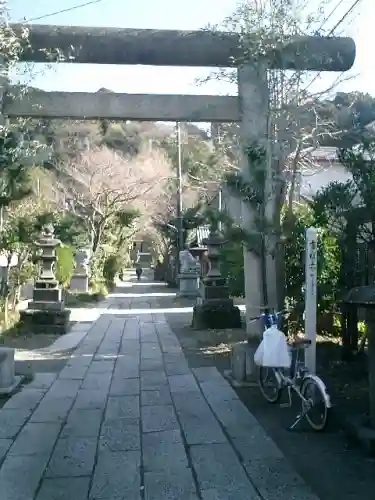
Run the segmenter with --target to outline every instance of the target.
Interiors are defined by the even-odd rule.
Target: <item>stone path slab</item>
[[[146,313],[137,317],[111,313],[110,309],[99,317],[73,353],[60,374],[37,374],[33,382],[9,400],[0,412],[0,500],[129,500],[318,500],[286,461],[281,452],[238,398],[236,393],[214,367],[190,369],[177,339],[162,314]],[[139,308],[147,302],[152,311],[157,306],[142,298],[132,300],[128,306]]]

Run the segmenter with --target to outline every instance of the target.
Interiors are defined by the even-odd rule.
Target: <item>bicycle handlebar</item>
[[[265,312],[258,316],[250,318],[250,322],[254,322],[260,319],[264,318],[268,316],[274,316],[278,317],[285,314],[289,312],[288,310],[284,310],[276,312],[270,313],[272,312],[267,313]]]

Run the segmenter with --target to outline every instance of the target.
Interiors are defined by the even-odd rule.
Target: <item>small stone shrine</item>
[[[217,328],[217,329],[236,328],[241,328],[241,316],[239,308],[234,305],[233,301],[229,296],[227,281],[222,275],[220,269],[220,249],[224,241],[222,237],[216,228],[211,228],[209,236],[204,242],[207,246],[207,256],[209,263],[209,271],[203,279],[203,284],[201,288],[201,296],[198,298],[193,310],[193,316],[192,327],[196,329]]]
[[[43,229],[42,236],[36,244],[41,250],[40,260],[41,262],[41,270],[40,277],[35,281],[33,292],[33,300],[28,303],[28,309],[20,312],[20,322],[22,327],[35,333],[58,333],[62,334],[67,332],[69,324],[70,310],[66,309],[62,296],[62,291],[54,274],[54,265],[57,259],[55,249],[62,243],[54,237],[54,230],[52,225],[46,225]]]
[[[76,258],[76,263],[74,271],[71,279],[70,286],[70,291],[74,292],[88,293],[89,278],[88,273],[88,268],[90,253],[88,249],[82,248],[84,249],[77,250],[75,260]]]
[[[199,294],[200,265],[200,263],[195,259],[187,248],[179,252],[180,268],[180,273],[178,276],[179,284],[179,288],[178,297],[188,297],[196,298]]]

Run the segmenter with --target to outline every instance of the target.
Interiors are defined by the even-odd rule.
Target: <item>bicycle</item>
[[[304,360],[301,360],[301,352],[308,348],[311,343],[309,339],[300,338],[288,342],[292,358],[290,371],[282,368],[259,367],[258,378],[258,382],[260,390],[264,398],[270,403],[274,404],[280,401],[284,389],[287,388],[289,401],[287,406],[292,407],[292,390],[298,395],[301,401],[301,412],[288,430],[293,430],[304,417],[314,431],[322,431],[327,427],[331,405],[331,401],[325,385],[321,378],[316,375],[309,373]],[[256,320],[263,319],[264,330],[273,325],[278,326],[278,320],[280,315],[286,313],[284,311],[277,313],[264,313],[260,316],[252,319]],[[317,397],[321,398],[322,406],[322,410],[320,413],[320,421],[314,421],[311,411],[317,408]],[[268,376],[274,379],[271,393],[267,392],[267,383]]]

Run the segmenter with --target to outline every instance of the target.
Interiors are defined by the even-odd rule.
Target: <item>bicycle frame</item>
[[[281,369],[277,368],[274,369],[276,378],[281,388],[288,388],[289,406],[291,406],[291,390],[297,393],[301,400],[306,401],[299,388],[304,379],[308,377],[304,369],[302,374],[301,370],[298,366],[299,362],[299,348],[295,351],[297,355],[294,361],[293,372],[293,376],[285,375]]]
[[[276,368],[274,369],[276,378],[281,388],[287,388],[289,401],[289,406],[292,406],[291,390],[293,390],[303,402],[307,404],[308,402],[301,392],[300,387],[305,380],[310,379],[314,381],[319,387],[324,397],[324,402],[327,408],[332,408],[331,400],[325,385],[321,378],[316,375],[309,373],[304,361],[300,361],[300,351],[309,347],[308,345],[301,347],[292,347],[291,352],[295,351],[296,355],[294,362],[292,360],[292,376],[286,375],[283,373],[282,369]],[[262,316],[264,329],[268,328],[273,325],[278,326],[278,319],[283,312],[277,313],[264,313]],[[304,415],[303,414],[298,416],[296,421],[290,428],[294,428]]]

